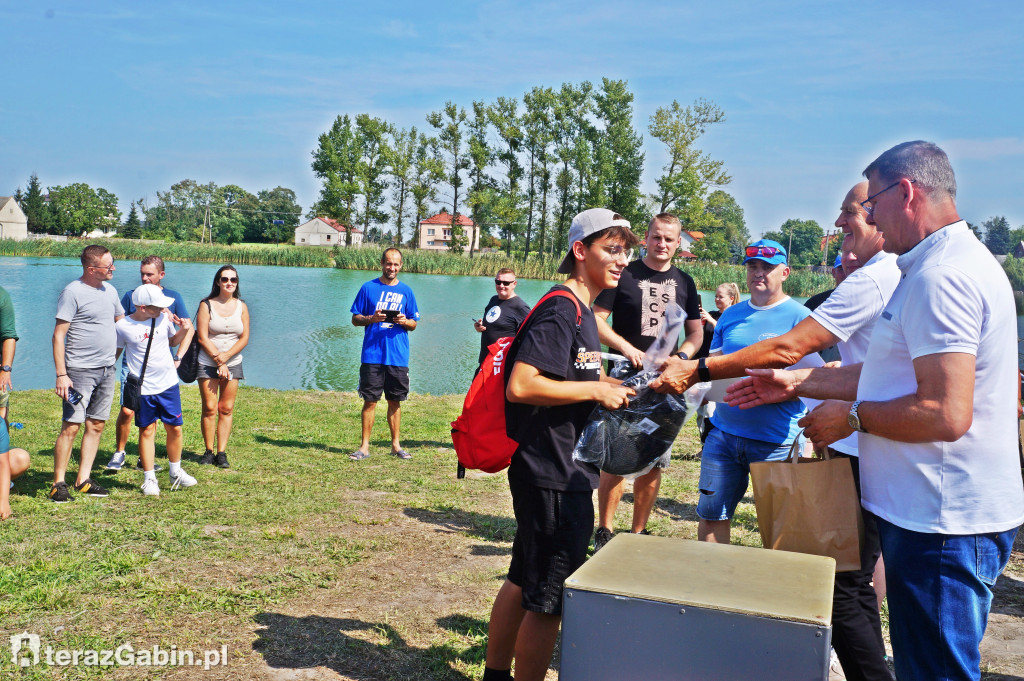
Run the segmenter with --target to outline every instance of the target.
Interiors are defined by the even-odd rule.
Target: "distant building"
[[[0,239],[28,240],[27,217],[13,197],[0,197]]]
[[[295,245],[332,247],[337,245],[346,246],[346,232],[351,229],[352,235],[352,246],[357,247],[363,243],[363,232],[355,227],[345,225],[331,218],[325,217],[318,217],[298,226],[295,230],[294,241]]]
[[[692,231],[682,230],[680,236],[681,243],[680,245],[682,250],[689,251],[689,248],[692,244],[701,239],[705,236],[703,232],[697,231]]]
[[[83,235],[83,238],[91,239],[100,238],[113,238],[117,235],[117,230],[113,229],[109,231],[105,231],[99,228],[97,228]]]
[[[418,248],[425,250],[448,250],[451,239],[452,216],[443,207],[441,212],[420,222],[419,239]],[[479,233],[473,234],[474,222],[469,218],[461,214],[456,214],[456,223],[463,228],[467,243],[470,238],[474,238],[473,251],[479,250]],[[463,251],[469,251],[467,246]]]

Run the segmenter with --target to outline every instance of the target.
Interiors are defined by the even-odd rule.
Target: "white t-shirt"
[[[141,391],[143,395],[153,395],[158,394],[178,384],[178,377],[169,348],[169,338],[176,333],[176,329],[166,314],[161,314],[156,320],[152,344]],[[125,317],[116,323],[117,346],[124,349],[129,372],[140,377],[152,320],[138,321]]]
[[[858,399],[881,402],[914,393],[917,388],[913,359],[940,353],[967,353],[976,357],[972,424],[965,435],[955,442],[903,443],[869,434],[859,436],[863,507],[907,531],[962,535],[1001,532],[1024,523],[1024,491],[1018,459],[1016,402],[1017,382],[1016,314],[1011,288],[1001,267],[961,220],[936,231],[897,259],[904,277],[877,322],[858,384]]]
[[[841,283],[823,303],[811,312],[811,316],[827,330],[840,339],[838,346],[843,365],[862,363],[867,355],[868,347],[875,324],[900,281],[901,273],[897,264],[897,255],[883,252],[876,254]],[[830,445],[836,450],[855,457],[858,453],[858,432]]]

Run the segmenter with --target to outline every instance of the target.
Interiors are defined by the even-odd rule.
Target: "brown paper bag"
[[[760,533],[764,548],[833,557],[836,561],[836,572],[860,569],[860,551],[864,532],[860,505],[849,460],[845,458],[831,458],[826,450],[823,459],[799,458],[797,437],[786,461],[751,463],[750,470]]]

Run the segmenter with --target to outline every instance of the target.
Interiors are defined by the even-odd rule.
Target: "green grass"
[[[131,470],[95,477],[113,492],[107,499],[80,498],[59,506],[47,500],[60,407],[50,391],[16,392],[11,399],[11,420],[25,424],[13,433],[13,444],[30,450],[32,467],[12,493],[13,520],[0,523],[0,640],[26,630],[56,649],[172,646],[196,652],[228,645],[230,666],[218,673],[165,668],[30,667],[14,679],[262,678],[267,667],[284,670],[324,667],[345,678],[467,680],[482,674],[489,610],[508,563],[515,525],[504,475],[457,480],[448,424],[461,408],[461,396],[413,396],[403,406],[403,446],[415,456],[408,462],[389,457],[383,409],[379,409],[370,458],[357,464],[346,457],[357,446],[361,402],[355,394],[241,388],[229,452],[232,469],[201,467],[194,462],[203,448],[198,430],[199,398],[195,385],[183,388],[186,469],[199,479],[197,487],[170,493],[165,472],[158,474],[163,493],[157,499],[140,495],[141,473]],[[649,528],[660,536],[695,539],[699,444],[692,422],[678,438]],[[760,546],[752,500],[748,494],[738,509],[733,542]],[[632,497],[627,492],[616,516],[616,531],[628,528]],[[113,449],[112,422],[103,435],[98,462],[101,467]],[[163,462],[163,435],[158,435],[158,458]],[[1010,569],[1021,562],[1017,551]]]

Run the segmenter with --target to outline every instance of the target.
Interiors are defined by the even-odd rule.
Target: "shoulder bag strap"
[[[151,327],[149,337],[139,380],[140,390],[140,395],[147,366],[155,328],[155,317],[151,321]]]

